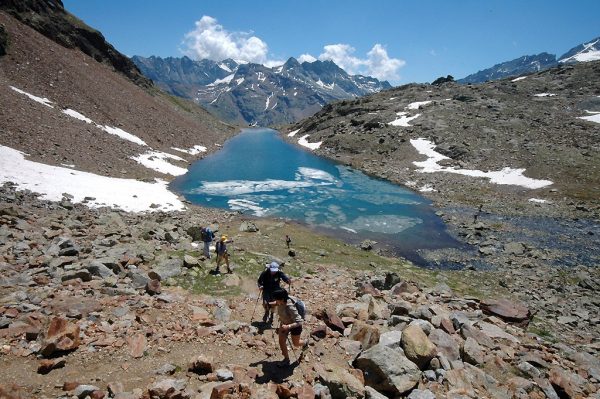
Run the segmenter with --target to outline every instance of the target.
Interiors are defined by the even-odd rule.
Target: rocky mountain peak
[[[181,59],[171,58],[145,58],[136,56],[132,58],[145,75],[151,78],[158,86],[171,93],[194,100],[219,117],[229,122],[266,126],[294,122],[317,111],[329,101],[358,97],[370,93],[391,88],[388,82],[381,82],[374,78],[357,75],[350,75],[332,61],[300,62],[291,56],[283,65],[272,68],[252,63],[241,63],[231,59],[218,62],[208,60],[190,61],[194,66],[187,69],[185,74],[173,72],[181,69]]]

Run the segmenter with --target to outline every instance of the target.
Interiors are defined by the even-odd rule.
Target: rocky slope
[[[112,64],[102,63],[76,49],[67,48],[51,40],[4,11],[0,11],[0,22],[8,36],[8,53],[0,58],[0,112],[0,145],[29,153],[29,159],[56,166],[67,165],[74,169],[115,177],[140,178],[169,178],[170,175],[146,167],[132,159],[151,150],[176,154],[171,147],[187,149],[200,144],[212,152],[228,137],[235,133],[236,129],[219,121],[191,102],[164,94],[154,87],[144,88],[134,84],[123,74],[115,72]],[[198,156],[181,154],[180,160],[174,162],[184,166]],[[46,20],[39,15],[37,21]]]
[[[473,272],[430,272],[322,237],[315,245],[313,233],[298,225],[267,220],[247,221],[235,215],[193,208],[181,213],[142,215],[70,204],[66,197],[61,204],[38,200],[31,194],[6,185],[0,188],[0,343],[3,371],[0,380],[0,396],[10,398],[102,397],[129,398],[430,398],[434,397],[555,398],[595,397],[600,389],[598,298],[600,279],[597,268],[578,268],[576,274],[566,269],[542,268],[538,274],[519,279],[507,271]],[[304,361],[282,368],[276,366],[281,357],[271,325],[259,322],[262,311],[256,308],[255,278],[272,258],[286,259],[285,272],[293,277],[293,293],[306,301],[309,311],[303,333],[311,342]],[[192,244],[198,226],[208,224],[231,237],[233,275],[216,276],[209,272],[215,264],[203,258]],[[294,257],[286,257],[285,233],[292,236]],[[519,298],[525,291],[535,296]],[[293,362],[299,350],[290,353]]]
[[[5,0],[0,3],[0,9],[8,13],[23,23],[31,27],[57,43],[68,48],[76,48],[99,62],[108,64],[140,86],[148,88],[152,86],[151,81],[144,77],[130,59],[117,51],[113,46],[106,41],[101,33],[87,25],[65,10],[61,0],[49,0],[45,1],[33,0]]]
[[[167,58],[153,57],[147,58],[134,56],[133,60],[146,76],[150,78],[160,87],[170,93],[194,100],[221,119],[234,123],[267,126],[294,122],[313,114],[328,102],[334,100],[358,97],[392,87],[386,82],[381,82],[374,78],[358,75],[350,75],[331,61],[299,62],[292,57],[282,66],[271,68],[257,64],[239,63],[233,60],[218,62],[207,60],[193,61],[188,58]]]

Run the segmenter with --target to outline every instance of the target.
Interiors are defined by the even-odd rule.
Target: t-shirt
[[[282,305],[277,306],[278,317],[282,324],[302,323],[303,321],[302,317],[300,316],[294,303],[293,303],[296,299],[290,296],[286,303]]]
[[[223,241],[218,241],[216,244],[215,248],[218,255],[222,255],[222,254],[226,253],[227,249],[226,243]]]
[[[263,292],[272,292],[280,288],[280,281],[282,280],[286,283],[290,284],[290,280],[281,270],[272,274],[269,269],[267,269],[261,273],[258,279],[258,286],[263,288]]]

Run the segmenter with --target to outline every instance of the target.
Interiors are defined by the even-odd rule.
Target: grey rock
[[[248,221],[243,221],[240,226],[239,229],[240,232],[257,232],[260,230],[259,229],[254,222]]]
[[[76,270],[65,273],[61,276],[61,281],[66,281],[76,279],[78,278],[85,282],[91,281],[92,280],[92,276],[87,269],[80,269],[80,270]]]
[[[465,341],[462,348],[462,357],[464,361],[474,365],[478,365],[483,364],[484,360],[484,352],[482,348],[474,338],[468,337]]]
[[[226,381],[233,380],[234,376],[233,374],[230,370],[226,369],[220,369],[216,370],[217,377],[219,381]]]
[[[535,367],[531,364],[527,362],[519,362],[521,363],[517,364],[517,368],[527,376],[530,378],[538,378],[542,377],[542,372]]]
[[[102,263],[96,260],[93,260],[88,264],[87,269],[92,275],[101,277],[103,279],[115,276],[115,274],[110,268],[106,266]]]
[[[434,393],[429,390],[425,390],[415,389],[408,395],[407,399],[436,399],[436,397]]]
[[[90,385],[82,385],[84,384],[77,386],[73,391],[73,395],[74,395],[81,399],[85,398],[90,395],[95,391],[100,391],[100,388],[96,386]]]
[[[397,330],[386,332],[380,335],[379,342],[381,345],[393,348],[401,348],[402,331]]]
[[[174,374],[177,369],[178,368],[174,365],[169,363],[160,367],[159,369],[155,370],[155,374],[160,375],[170,375]]]
[[[421,373],[417,365],[412,362],[399,350],[381,345],[376,345],[362,352],[354,362],[354,366],[362,370],[365,376],[365,383],[381,392],[397,395],[402,394],[409,391],[416,386],[420,379]]]
[[[178,258],[171,258],[173,259],[168,259],[158,263],[152,270],[159,275],[162,282],[163,281],[173,277],[179,276],[182,272],[183,260]]]
[[[198,259],[190,255],[185,255],[183,261],[183,265],[187,268],[199,267],[200,263]]]
[[[365,399],[388,399],[388,397],[378,392],[378,391],[373,388],[369,386],[365,386]]]

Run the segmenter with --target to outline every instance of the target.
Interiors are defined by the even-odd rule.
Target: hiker
[[[204,255],[207,259],[211,259],[210,250],[210,245],[214,238],[214,232],[209,228],[211,227],[207,226],[201,229],[201,240],[203,241],[204,245]]]
[[[277,330],[280,348],[284,358],[279,364],[280,367],[288,366],[290,362],[287,345],[288,335],[291,335],[292,346],[303,348],[298,358],[298,363],[302,360],[308,347],[308,340],[300,340],[303,323],[303,319],[295,305],[296,298],[290,297],[285,289],[281,288],[272,293],[273,302],[269,304],[277,306],[277,311],[280,322],[280,326]]]
[[[282,280],[291,286],[291,281],[289,277],[284,274],[280,269],[280,264],[274,261],[266,266],[268,267],[260,275],[257,282],[260,291],[262,291],[263,307],[265,311],[262,321],[266,323],[268,318],[270,324],[273,320],[273,311],[270,304],[273,300],[272,295],[274,291],[281,289],[280,282]]]
[[[215,273],[220,275],[220,263],[224,260],[226,264],[228,273],[233,273],[230,267],[228,250],[227,249],[227,243],[233,242],[232,240],[228,240],[228,238],[226,235],[222,235],[220,239],[216,244],[215,249],[217,256]]]
[[[288,250],[290,247],[291,243],[291,239],[288,234],[287,236],[286,234],[285,239]]]

